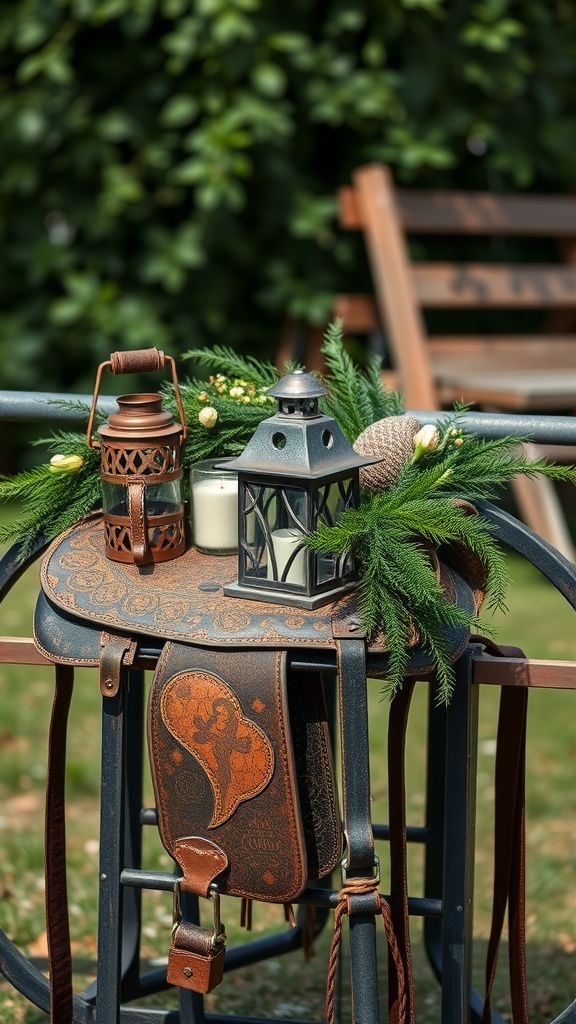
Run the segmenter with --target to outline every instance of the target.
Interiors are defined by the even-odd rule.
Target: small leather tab
[[[348,896],[348,914],[370,914],[379,915],[381,911],[380,897],[377,890],[365,893],[354,893]]]
[[[118,693],[120,682],[120,675],[122,667],[132,665],[136,650],[136,643],[129,638],[116,636],[102,631],[100,639],[101,652],[99,674],[100,690],[103,696],[114,697]]]
[[[224,851],[215,844],[201,837],[186,837],[175,840],[173,855],[183,872],[183,876],[179,883],[182,891],[206,897],[208,896],[210,886],[217,876],[228,867],[228,858]]]
[[[167,974],[166,979],[168,983],[200,993],[207,994],[221,982],[223,976],[225,952],[224,942],[214,945],[211,931],[187,922],[181,922],[174,932],[169,953]]]
[[[138,565],[148,563],[151,559],[151,553],[148,538],[147,522],[145,506],[145,485],[140,482],[128,483],[128,504],[130,523],[131,546],[134,562]]]

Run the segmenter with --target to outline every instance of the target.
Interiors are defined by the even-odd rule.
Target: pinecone
[[[361,455],[380,457],[383,461],[364,467],[360,470],[360,479],[361,487],[372,492],[384,490],[397,479],[403,466],[413,453],[413,438],[420,429],[421,425],[417,419],[408,415],[385,417],[372,424],[358,436],[353,448]]]

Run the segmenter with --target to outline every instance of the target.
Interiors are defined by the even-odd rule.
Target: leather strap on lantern
[[[87,434],[89,447],[101,447],[101,469],[104,519],[107,557],[115,561],[134,563],[140,565],[169,560],[182,554],[185,549],[184,515],[182,493],[181,447],[187,434],[174,360],[156,348],[126,352],[114,352],[98,369]],[[148,393],[123,395],[117,398],[119,409],[98,429],[99,441],[92,436],[97,402],[103,370],[108,367],[113,374],[155,371],[164,369],[166,363],[170,364],[180,422],[176,423],[170,413],[162,408],[161,395]]]

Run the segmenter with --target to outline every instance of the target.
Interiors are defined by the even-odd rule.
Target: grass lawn
[[[573,781],[576,752],[576,695],[571,692],[533,692],[530,696],[528,755],[528,952],[531,1024],[548,1021],[576,996],[576,864],[576,788]],[[46,733],[53,685],[49,670],[0,666],[0,928],[44,970],[47,957],[43,910],[43,800],[46,758]],[[77,988],[91,977],[94,968],[98,855],[99,695],[94,672],[79,672],[72,706],[68,761],[70,913]],[[307,963],[299,952],[226,977],[224,983],[207,998],[208,1010],[245,1012],[282,1017],[323,1019],[323,995],[329,927],[318,941],[316,956]],[[576,660],[576,634],[569,606],[530,567],[510,557],[511,585],[508,616],[499,616],[498,640],[522,646],[530,656]],[[488,688],[482,691],[479,754],[475,918],[475,981],[480,990],[491,902],[492,810],[497,693]],[[408,735],[408,817],[413,825],[423,821],[426,686],[418,685]],[[372,784],[375,820],[386,820],[385,739],[388,708],[375,683],[371,687]],[[143,955],[151,962],[166,956],[170,936],[171,897],[164,893],[146,893],[144,899]],[[37,583],[37,570],[31,570],[2,608],[2,634],[29,634]],[[438,1021],[439,995],[422,954],[417,920],[413,929],[418,1023]],[[0,984],[0,1024],[35,1024],[46,1019],[5,984]],[[254,907],[254,930],[259,933],[282,926],[281,908]],[[169,869],[169,861],[152,830],[146,830],[146,865]],[[226,900],[223,915],[231,941],[240,939],[238,902]],[[422,850],[411,850],[410,872],[411,892],[419,894]],[[506,1015],[505,943],[495,1005]],[[342,1020],[350,1020],[344,943],[342,982]],[[386,888],[386,847],[382,845],[383,884]]]

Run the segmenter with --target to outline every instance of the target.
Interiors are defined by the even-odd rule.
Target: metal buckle
[[[211,944],[214,949],[226,942],[226,932],[220,916],[220,892],[213,886],[209,889],[208,898],[211,899],[213,906],[213,932],[211,938]],[[181,901],[181,877],[175,877],[173,891],[173,917],[172,938],[182,920]]]
[[[377,887],[380,883],[380,861],[378,856],[374,854],[373,865],[373,873],[372,877]],[[347,873],[348,867],[348,862],[345,856],[341,862],[341,875],[342,885],[344,886],[348,879]]]
[[[211,939],[211,943],[214,948],[226,942],[226,932],[220,916],[220,894],[215,887],[211,887],[209,891],[209,896],[213,902],[213,914],[214,930]]]

